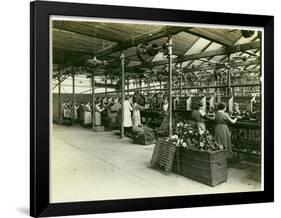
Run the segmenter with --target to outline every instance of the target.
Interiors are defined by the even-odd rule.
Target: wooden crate
[[[179,174],[186,177],[200,182],[207,185],[211,186],[215,186],[219,184],[227,181],[227,158],[228,156],[226,151],[216,151],[212,152],[204,151],[190,150],[183,148],[179,148],[179,158],[180,164]],[[175,164],[179,165],[178,163],[174,163]]]
[[[156,142],[155,137],[151,138],[153,137],[148,137],[143,134],[139,135],[135,134],[133,134],[133,142],[136,144],[144,145],[148,145],[155,144]]]
[[[181,170],[180,163],[181,165],[180,158],[180,149],[176,149],[174,158],[172,168],[172,172],[177,174],[181,175]]]

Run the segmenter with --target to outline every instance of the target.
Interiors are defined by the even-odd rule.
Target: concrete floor
[[[169,173],[155,169],[150,167],[150,161],[153,151],[154,145],[150,145],[146,146],[133,144],[129,138],[120,139],[114,132],[109,132],[95,133],[88,129],[85,129],[78,126],[62,126],[54,124],[53,129],[51,152],[51,177],[50,198],[52,203],[57,202],[64,202],[87,201],[112,199],[154,197],[159,196],[187,195],[217,193],[255,191],[261,190],[261,183],[251,179],[250,172],[245,169],[228,168],[228,181],[215,187],[211,187],[178,175],[173,173]]]

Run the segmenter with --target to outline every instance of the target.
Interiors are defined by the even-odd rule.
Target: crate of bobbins
[[[146,126],[140,126],[142,127],[137,127],[133,128],[132,138],[134,143],[137,144],[144,145],[148,145],[155,144],[156,140],[155,138],[155,134],[153,130],[153,129],[150,128]]]

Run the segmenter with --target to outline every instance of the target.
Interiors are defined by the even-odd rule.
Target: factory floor
[[[52,142],[51,149],[51,177],[50,198],[52,203],[57,202],[67,202],[130,198],[152,197],[159,196],[190,195],[199,194],[253,191],[261,191],[261,183],[252,179],[251,174],[248,169],[241,167],[229,167],[228,172],[228,181],[215,187],[211,187],[173,173],[166,172],[150,167],[150,161],[153,151],[154,145],[143,146],[132,143],[131,139],[127,138],[121,139],[114,131],[97,133],[90,130],[77,126],[65,126],[53,124]]]

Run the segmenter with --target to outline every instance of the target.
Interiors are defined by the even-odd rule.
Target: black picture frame
[[[54,2],[36,1],[30,3],[30,100],[30,192],[30,215],[35,217],[42,216],[52,216],[82,214],[148,210],[208,206],[270,202],[274,202],[274,97],[274,16],[237,14],[163,9],[156,9],[136,7],[112,6],[88,4]],[[60,203],[49,204],[49,172],[50,116],[49,109],[50,104],[49,100],[50,82],[49,77],[49,15],[59,15],[88,17],[111,18],[141,20],[164,21],[196,23],[264,27],[264,33],[264,141],[264,191],[256,192],[232,193],[189,196],[159,197],[155,198],[120,200],[112,200],[100,201]]]

